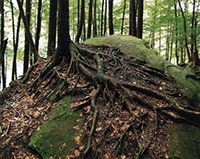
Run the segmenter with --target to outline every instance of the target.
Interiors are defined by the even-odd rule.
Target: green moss
[[[80,135],[78,130],[74,129],[72,127],[80,124],[75,121],[78,119],[80,119],[79,115],[73,112],[70,107],[69,105],[71,97],[66,96],[61,100],[59,102],[56,106],[49,114],[49,119],[41,126],[40,130],[35,132],[28,146],[38,151],[43,157],[44,158],[49,158],[50,156],[54,156],[56,155],[58,157],[65,158],[65,156],[70,154],[70,149],[74,148],[76,143],[74,139],[75,136]]]
[[[168,150],[168,154],[170,158],[191,159],[199,159],[200,157],[200,132],[199,134],[200,129],[194,126],[183,124],[173,124],[175,125],[171,128],[170,133],[171,133],[169,146]]]

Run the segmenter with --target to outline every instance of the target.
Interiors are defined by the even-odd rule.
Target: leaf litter
[[[130,158],[168,158],[167,150],[169,135],[168,130],[177,119],[194,124],[190,115],[200,115],[196,110],[189,105],[189,101],[179,88],[173,87],[170,83],[174,84],[177,82],[166,72],[153,68],[131,56],[126,55],[118,49],[106,46],[79,45],[79,50],[82,56],[75,71],[68,72],[70,65],[63,62],[51,68],[48,74],[44,71],[51,59],[40,59],[34,67],[32,67],[28,77],[23,76],[22,78],[13,82],[8,88],[4,89],[0,96],[0,136],[1,140],[0,145],[0,158],[41,158],[41,156],[36,152],[27,148],[30,139],[36,130],[39,130],[42,125],[48,118],[47,114],[55,107],[59,98],[55,99],[50,99],[51,95],[60,91],[60,97],[67,95],[72,96],[71,105],[72,110],[79,112],[80,117],[84,116],[81,128],[77,125],[72,128],[85,133],[75,137],[76,146],[66,158],[117,158],[121,159]],[[59,88],[60,84],[64,81],[67,85],[64,90]],[[100,58],[94,58],[94,51]],[[100,63],[104,64],[102,70],[100,71]],[[104,72],[101,75],[97,77],[98,72]]]

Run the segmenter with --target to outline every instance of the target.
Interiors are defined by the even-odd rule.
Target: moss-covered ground
[[[67,96],[66,96],[61,100],[60,100],[56,106],[49,114],[49,119],[36,131],[31,139],[30,143],[28,145],[29,147],[38,151],[43,157],[45,159],[52,157],[54,158],[58,157],[65,158],[65,156],[70,154],[70,149],[74,148],[76,143],[74,137],[78,136],[80,135],[79,130],[75,129],[72,128],[80,124],[77,121],[77,119],[80,119],[80,116],[72,111],[69,104],[70,102],[71,97]]]

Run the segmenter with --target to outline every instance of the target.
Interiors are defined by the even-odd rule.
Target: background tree
[[[125,15],[126,5],[126,0],[124,0],[124,6],[122,19],[121,32],[121,34],[123,34],[124,22]]]
[[[25,74],[28,69],[29,65],[29,48],[30,50],[29,45],[29,40],[26,34],[25,36],[25,45],[24,49],[25,47],[24,52],[24,66],[23,73]],[[28,28],[26,29],[30,30],[30,24],[31,8],[31,0],[26,0],[26,18],[27,26]]]
[[[71,58],[71,55],[69,46],[70,42],[69,29],[69,1],[67,0],[58,0],[58,50],[57,57],[63,56],[66,57],[66,61],[69,62],[70,62]]]
[[[79,43],[79,41],[82,31],[83,26],[85,23],[84,24],[85,20],[85,0],[81,0],[81,15],[80,22],[77,34],[75,40],[76,43]]]
[[[56,40],[56,27],[57,21],[56,23],[57,19],[57,0],[50,0],[50,7],[49,20],[49,24],[48,39],[48,47],[47,54],[48,56],[52,56],[53,54],[54,48],[55,50]]]
[[[1,56],[0,60],[1,68],[3,83],[2,81],[3,85],[3,88],[7,87],[6,86],[6,76],[5,59],[4,61],[5,57],[5,51],[7,43],[7,38],[5,41],[4,38],[4,17],[5,19],[4,14],[4,1],[2,0],[1,5],[0,4],[1,10],[0,8],[1,12],[1,43],[0,56],[1,54],[0,58]]]
[[[109,0],[109,35],[113,35],[114,33],[113,20],[113,0]]]
[[[138,0],[138,15],[137,30],[137,37],[142,39],[143,27],[143,0]]]
[[[89,3],[89,10],[88,23],[87,37],[87,39],[91,38],[91,32],[92,18],[92,12],[93,0],[90,0]]]
[[[102,0],[101,14],[101,37],[103,34],[103,16],[104,4],[104,0]]]
[[[97,37],[97,21],[96,17],[97,11],[96,13],[97,7],[97,0],[94,0],[94,14],[93,27],[93,36],[96,37]]]
[[[136,11],[135,0],[130,0],[130,7],[129,22],[129,35],[136,36]]]

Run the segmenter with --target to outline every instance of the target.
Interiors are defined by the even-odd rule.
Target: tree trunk
[[[177,49],[178,45],[178,37],[177,24],[177,6],[175,0],[174,2],[174,7],[175,21],[175,49],[176,63],[178,66],[179,62],[179,58]]]
[[[28,69],[29,65],[29,48],[30,50],[29,46],[29,42],[28,35],[25,35],[25,40],[24,55],[24,68],[23,73],[25,74]],[[27,28],[30,32],[30,24],[31,8],[31,0],[26,0],[26,17],[27,27],[29,28]],[[26,33],[26,28],[25,31]]]
[[[108,5],[107,0],[105,0],[105,9],[104,22],[104,37],[106,35],[107,27],[107,3]]]
[[[136,36],[136,11],[135,0],[130,0],[130,6],[129,21],[129,35]]]
[[[80,0],[78,0],[78,2],[76,3],[78,3],[77,16],[77,31],[78,31],[80,23]]]
[[[96,5],[96,1],[98,0],[95,0],[94,3],[94,15],[93,28],[93,36],[96,37],[97,37],[97,27],[96,14],[97,14],[96,11],[97,6]]]
[[[82,29],[84,24],[85,18],[85,0],[81,0],[81,14],[80,23],[77,35],[76,34],[75,42],[78,43],[79,43],[80,35],[81,37]]]
[[[17,79],[17,74],[16,69],[17,71],[16,66],[16,61],[17,53],[15,49],[16,49],[15,34],[15,27],[14,23],[15,25],[14,18],[14,13],[12,0],[10,0],[11,9],[12,17],[12,23],[13,37],[13,44],[14,52],[13,61],[12,74],[12,78],[11,76],[12,81],[16,79]]]
[[[71,55],[69,46],[70,44],[69,27],[69,0],[58,0],[58,9],[59,7],[58,14],[58,50],[57,57],[63,56],[66,57],[67,62],[69,63],[71,60]]]
[[[39,0],[38,5],[37,21],[37,26],[36,31],[35,42],[37,52],[39,49],[39,41],[40,37],[41,25],[41,12],[42,4],[42,0]],[[35,60],[34,62],[36,62]]]
[[[109,0],[109,35],[113,35],[114,34],[113,21],[113,0]]]
[[[90,0],[89,3],[89,9],[88,22],[88,26],[87,35],[87,39],[91,38],[91,32],[92,18],[92,12],[93,0]]]
[[[198,51],[196,51],[195,47],[194,49],[195,41],[195,36],[196,38],[195,33],[196,27],[194,27],[194,22],[195,24],[194,20],[195,22],[195,0],[193,0],[193,11],[192,15],[191,30],[191,52],[192,58],[194,65],[195,66],[199,65],[199,62]]]
[[[102,6],[101,19],[101,37],[103,34],[103,14],[104,4],[104,0],[102,0]]]
[[[142,39],[143,27],[143,0],[139,0],[138,3],[138,16],[137,31],[137,37]]]
[[[31,46],[31,51],[33,52],[34,56],[34,61],[38,61],[37,60],[39,57],[39,55],[36,49],[35,45],[33,41],[33,39],[28,26],[25,14],[24,15],[24,11],[21,4],[20,0],[17,0],[18,5],[19,7],[20,13],[22,17],[24,23],[25,31],[27,37]]]
[[[122,35],[123,33],[124,22],[125,14],[126,4],[126,0],[124,0],[124,6],[122,19],[121,32]]]
[[[185,39],[185,46],[187,50],[188,61],[190,62],[191,61],[190,52],[188,47],[187,34],[186,26],[186,22],[182,7],[180,1],[181,0],[178,0],[179,5],[181,12],[183,20],[184,29]]]
[[[50,5],[49,20],[49,24],[48,39],[48,49],[47,54],[48,56],[52,56],[55,48],[56,42],[56,29],[57,13],[57,0],[50,0]]]
[[[5,19],[4,14],[4,1],[2,1],[1,8],[1,44],[0,55],[1,59],[0,60],[2,71],[1,70],[2,74],[3,84],[3,88],[7,87],[6,86],[6,78],[5,67],[5,63],[4,58],[5,50],[7,42],[7,40],[4,40],[4,17]]]

